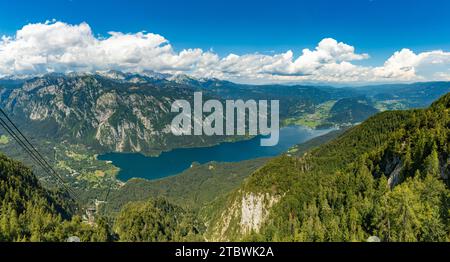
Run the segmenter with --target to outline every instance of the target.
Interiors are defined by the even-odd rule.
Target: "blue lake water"
[[[260,141],[261,137],[256,137],[249,140],[222,143],[214,146],[197,148],[182,148],[163,153],[156,157],[149,157],[136,153],[109,153],[98,156],[98,159],[110,161],[116,166],[120,168],[119,179],[125,181],[134,178],[157,179],[177,174],[189,168],[194,161],[203,164],[213,161],[220,162],[237,162],[256,158],[276,156],[285,152],[294,145],[304,142],[313,138],[330,132],[333,129],[313,130],[308,128],[296,126],[283,127],[280,131],[280,139],[278,145],[270,147],[264,147],[260,146]]]

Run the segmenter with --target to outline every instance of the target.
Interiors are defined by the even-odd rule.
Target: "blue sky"
[[[326,37],[331,37],[353,45],[377,58],[376,54],[381,54],[380,59],[386,58],[396,50],[406,47],[420,51],[437,48],[450,49],[450,1],[442,0],[421,1],[415,0],[311,0],[307,1],[269,0],[252,1],[238,0],[217,1],[207,0],[170,0],[158,1],[130,0],[126,1],[110,0],[41,0],[32,5],[27,1],[1,1],[0,5],[0,34],[11,34],[27,23],[54,19],[70,23],[88,22],[97,34],[104,34],[109,31],[135,32],[145,30],[164,35],[176,48],[200,47],[204,49],[212,48],[221,55],[231,52],[239,53],[279,51],[312,47],[320,40]]]
[[[434,50],[450,50],[450,1],[440,0],[421,1],[417,0],[340,0],[326,0],[302,1],[272,0],[249,1],[239,0],[218,1],[206,0],[126,1],[72,0],[8,1],[0,0],[0,35],[14,36],[15,32],[27,24],[42,22],[53,19],[76,26],[82,22],[87,22],[95,35],[108,36],[107,32],[112,31],[127,33],[135,33],[143,30],[164,36],[176,52],[189,48],[200,48],[205,51],[211,50],[222,57],[232,53],[239,55],[258,53],[270,55],[292,50],[295,57],[299,56],[304,48],[314,49],[323,38],[331,38],[355,47],[357,53],[366,53],[370,55],[370,59],[359,59],[353,62],[355,65],[372,66],[382,65],[395,52],[407,47],[416,54]]]

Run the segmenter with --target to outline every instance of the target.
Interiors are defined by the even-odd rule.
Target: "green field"
[[[281,124],[285,126],[290,125],[298,125],[305,126],[311,128],[316,128],[321,125],[328,124],[327,120],[330,116],[330,111],[333,105],[337,102],[333,100],[317,105],[314,109],[314,113],[310,114],[305,114],[298,116],[285,119]]]

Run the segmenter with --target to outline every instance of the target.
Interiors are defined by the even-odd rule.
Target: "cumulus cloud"
[[[448,70],[450,63],[450,52],[445,52],[441,50],[419,53],[421,54],[415,54],[411,49],[402,49],[402,50],[394,53],[385,63],[382,67],[377,67],[373,70],[376,77],[391,79],[392,78],[406,80],[429,80],[435,78],[438,80],[442,80],[441,76],[445,75],[445,73],[439,70]]]
[[[199,49],[188,49],[176,54],[166,38],[156,34],[139,32],[135,34],[126,34],[118,32],[110,32],[108,38],[96,38],[88,24],[70,25],[60,22],[46,22],[48,23],[30,24],[25,26],[12,37],[3,36],[0,45],[0,71],[4,74],[13,74],[78,71],[91,71],[107,69],[134,70],[152,69],[157,70],[187,71],[192,70],[195,64],[208,64],[208,60],[214,59],[214,55],[206,53]]]
[[[211,51],[207,51],[197,48],[187,49],[176,52],[168,40],[161,35],[143,32],[133,33],[111,32],[105,37],[96,37],[87,23],[72,25],[62,22],[52,21],[43,23],[29,24],[18,30],[14,36],[3,36],[0,41],[0,75],[23,74],[39,74],[51,72],[89,72],[113,69],[131,72],[138,72],[148,70],[174,74],[183,73],[198,77],[214,77],[236,81],[253,83],[314,81],[319,82],[357,82],[433,80],[449,79],[450,53],[440,50],[416,54],[412,50],[404,49],[393,54],[382,66],[376,67],[361,66],[354,62],[370,58],[366,53],[357,53],[353,46],[328,38],[322,39],[314,49],[304,49],[297,58],[291,50],[284,53],[269,55],[255,54],[238,55],[232,54],[222,57]]]

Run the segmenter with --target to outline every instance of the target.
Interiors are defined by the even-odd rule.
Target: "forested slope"
[[[83,241],[106,241],[112,239],[106,221],[98,221],[97,226],[93,227],[87,224],[83,223],[79,216],[73,216],[76,206],[74,202],[68,197],[62,193],[52,192],[42,188],[37,179],[27,167],[0,154],[0,241],[30,241],[34,242],[45,241],[64,241],[71,236],[77,236]]]
[[[193,214],[162,199],[150,200],[143,202],[135,202],[125,205],[114,221],[109,221],[97,215],[94,225],[82,220],[78,214],[83,210],[69,197],[63,193],[50,191],[43,188],[31,170],[20,163],[0,154],[0,242],[26,241],[37,242],[62,242],[67,241],[69,237],[77,237],[83,242],[126,241],[199,241],[203,240],[204,225],[198,221]]]
[[[376,235],[384,241],[448,241],[450,229],[449,216],[450,194],[448,182],[450,156],[449,131],[450,125],[449,120],[450,94],[447,94],[429,108],[423,110],[395,111],[378,114],[357,127],[351,128],[338,138],[299,157],[282,156],[272,161],[248,178],[245,183],[228,198],[227,203],[221,210],[211,215],[208,235],[210,240],[258,240],[281,241],[365,241],[369,236]]]

